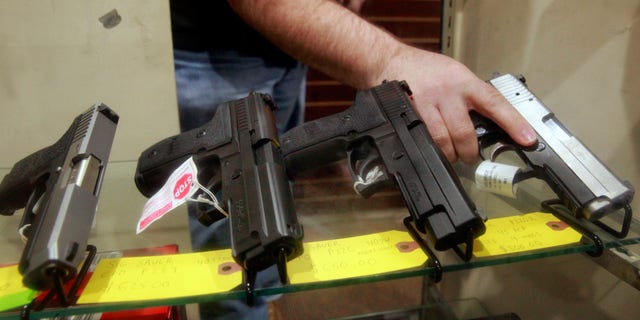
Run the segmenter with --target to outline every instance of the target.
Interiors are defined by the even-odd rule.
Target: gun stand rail
[[[434,273],[431,277],[434,283],[441,281],[443,273],[442,266],[440,261],[428,244],[420,235],[419,233],[412,223],[414,220],[409,216],[403,219],[404,224],[412,238],[416,241],[428,258],[426,265],[430,267],[434,268]]]
[[[243,272],[243,285],[245,290],[246,296],[246,302],[248,306],[253,306],[255,302],[255,285],[257,277],[257,272],[253,270],[246,270],[246,268]],[[288,279],[287,266],[286,264],[287,260],[287,254],[286,249],[281,248],[277,251],[278,255],[278,259],[277,263],[276,263],[281,284],[285,285],[289,283]]]
[[[575,217],[574,217],[562,210],[559,210],[554,207],[559,206],[563,206],[561,199],[554,199],[552,200],[547,200],[542,202],[542,208],[548,212],[552,213],[556,217],[566,223],[585,237],[589,238],[593,242],[595,246],[594,250],[586,252],[591,256],[596,257],[601,256],[604,250],[604,245],[600,237],[580,224]]]
[[[92,245],[88,245],[86,249],[88,253],[80,270],[75,278],[73,283],[67,293],[65,293],[64,284],[62,280],[62,276],[58,273],[58,269],[54,268],[50,270],[50,274],[54,281],[54,286],[39,302],[37,297],[32,300],[32,302],[24,306],[20,314],[20,319],[29,319],[31,310],[42,310],[57,297],[61,306],[67,307],[74,303],[78,298],[76,294],[80,288],[97,253],[97,248]]]
[[[473,230],[469,230],[467,234],[467,238],[465,242],[465,251],[463,252],[461,248],[457,245],[453,247],[452,248],[457,255],[464,261],[468,261],[472,258],[473,252],[473,243],[474,239],[473,234],[474,236]]]
[[[255,295],[254,297],[255,291],[255,285],[257,276],[257,272],[252,270],[245,270],[243,273],[243,280],[246,296],[246,304],[249,306],[253,306],[255,303]]]
[[[630,228],[632,217],[632,210],[629,204],[624,206],[624,212],[622,225],[620,231],[615,230],[609,226],[599,221],[594,221],[593,223],[610,234],[618,238],[625,238],[628,234]]]

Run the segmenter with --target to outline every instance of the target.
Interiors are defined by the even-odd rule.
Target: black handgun
[[[272,109],[276,106],[268,94],[252,93],[245,98],[220,104],[211,120],[203,126],[163,140],[150,147],[139,156],[135,179],[136,185],[143,195],[150,197],[163,185],[172,172],[191,156],[198,167],[198,180],[204,182],[208,189],[214,191],[221,187],[223,209],[227,211],[230,223],[232,254],[234,259],[245,271],[247,292],[251,293],[257,272],[275,264],[279,267],[281,282],[286,282],[286,262],[301,255],[303,251],[302,244],[303,230],[295,214],[292,195],[284,166]],[[200,221],[207,225],[212,222],[213,210],[201,213]]]
[[[482,158],[493,161],[502,151],[514,150],[526,166],[515,178],[515,183],[534,177],[544,180],[559,198],[559,203],[567,208],[575,217],[589,220],[615,236],[626,237],[632,214],[630,204],[634,194],[634,188],[627,182],[622,182],[590,151],[575,137],[570,133],[556,117],[526,86],[524,77],[505,74],[489,81],[519,112],[536,131],[538,142],[534,147],[522,147],[513,142],[505,132],[490,120],[476,113],[471,113],[478,137]],[[601,217],[624,208],[625,216],[621,231],[616,231],[599,222]],[[490,154],[484,154],[485,150],[491,150]]]
[[[344,111],[296,127],[281,136],[283,154],[288,172],[292,178],[299,172],[322,166],[341,159],[347,158],[355,190],[364,197],[369,197],[380,189],[395,185],[400,189],[415,225],[420,232],[426,234],[437,250],[457,248],[459,244],[467,244],[467,254],[460,255],[466,260],[470,259],[473,239],[484,233],[485,229],[484,223],[464,189],[451,165],[432,139],[425,124],[416,113],[409,86],[403,81],[390,81],[367,90],[358,91],[353,105]]]
[[[77,273],[77,268],[84,259],[90,231],[93,225],[99,195],[119,116],[104,104],[96,104],[76,117],[69,128],[57,142],[30,155],[16,163],[0,184],[0,215],[11,215],[17,210],[24,208],[21,230],[28,239],[19,263],[19,270],[23,276],[23,281],[26,286],[38,290],[53,289],[59,281],[65,282],[74,278]]]

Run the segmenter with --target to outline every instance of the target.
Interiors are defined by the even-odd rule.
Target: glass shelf
[[[307,173],[296,178],[294,196],[299,219],[305,230],[305,241],[327,240],[392,230],[405,230],[402,220],[409,214],[399,192],[392,190],[380,192],[369,199],[362,199],[353,192],[349,175],[343,162]],[[102,251],[120,250],[176,244],[180,247],[180,252],[190,252],[186,211],[183,207],[157,222],[141,235],[135,235],[135,226],[146,199],[137,191],[133,179],[136,162],[112,162],[108,167],[100,198],[96,223],[89,242]],[[507,199],[476,190],[471,182],[463,178],[465,188],[478,207],[483,209],[489,219],[541,210],[539,202],[553,196],[544,184],[528,181],[520,187],[517,199]],[[588,253],[596,248],[588,241],[582,243],[512,254],[481,258],[473,258],[466,263],[451,251],[436,251],[445,274],[456,271],[578,253]],[[226,299],[245,299],[245,291],[233,290],[229,292],[195,296],[134,302],[82,305],[30,312],[32,317],[41,318],[143,308],[152,306],[179,305]],[[399,271],[345,279],[260,289],[255,290],[257,295],[271,295],[412,277],[433,276],[435,271],[432,267],[421,267]],[[21,216],[21,211],[12,216],[0,218],[0,229],[2,237],[0,265],[18,261],[23,245],[16,232]],[[607,249],[640,243],[640,222],[633,220],[629,235],[624,239],[616,239],[594,228],[593,231],[600,235]],[[19,311],[0,312],[0,319],[19,319]],[[464,177],[465,167],[456,167]],[[9,169],[0,169],[1,176],[7,173]],[[615,220],[615,216],[606,219]]]

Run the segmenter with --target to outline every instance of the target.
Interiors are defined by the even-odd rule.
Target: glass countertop
[[[399,191],[391,190],[379,192],[369,199],[363,199],[353,192],[351,179],[344,161],[333,165],[304,173],[296,178],[294,186],[294,200],[300,223],[305,227],[305,242],[335,239],[392,230],[406,230],[402,220],[409,215]],[[92,231],[89,243],[95,245],[99,251],[123,250],[177,244],[181,252],[191,252],[186,211],[184,205],[151,226],[142,234],[136,235],[135,227],[146,199],[137,190],[133,179],[136,163],[132,162],[114,162],[109,164],[101,192],[95,226]],[[482,209],[489,219],[539,211],[541,201],[554,197],[549,189],[541,183],[526,181],[519,189],[517,199],[496,196],[476,189],[469,179],[462,178],[463,185],[478,207]],[[570,254],[593,252],[597,248],[590,240],[573,244],[517,253],[463,260],[451,250],[434,252],[442,264],[442,272],[446,273],[462,270]],[[178,305],[225,299],[245,299],[245,292],[239,289],[223,293],[122,303],[110,303],[79,305],[31,312],[32,317],[40,318],[133,309],[153,306]],[[373,275],[301,284],[294,284],[256,290],[256,295],[270,295],[411,277],[434,276],[437,270],[429,265],[421,267]],[[1,217],[0,228],[2,235],[0,264],[14,263],[19,260],[24,245],[16,233],[22,213],[17,211],[13,216]],[[633,219],[628,237],[617,239],[592,226],[586,226],[601,237],[605,248],[621,247],[640,243],[640,223]],[[19,311],[0,312],[0,319],[19,319]],[[617,214],[604,218],[616,225]],[[456,167],[463,177],[468,168]],[[0,176],[4,176],[9,169],[0,169]]]

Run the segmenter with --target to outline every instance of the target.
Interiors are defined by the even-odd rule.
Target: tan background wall
[[[2,0],[0,4],[0,124],[0,167],[10,167],[18,160],[36,150],[54,143],[70,125],[74,117],[99,100],[121,115],[111,155],[112,160],[135,160],[142,150],[158,140],[178,131],[168,1],[146,0],[129,1],[123,0],[34,0],[30,1]],[[121,15],[121,23],[111,28],[104,27],[99,18],[114,9]]]

